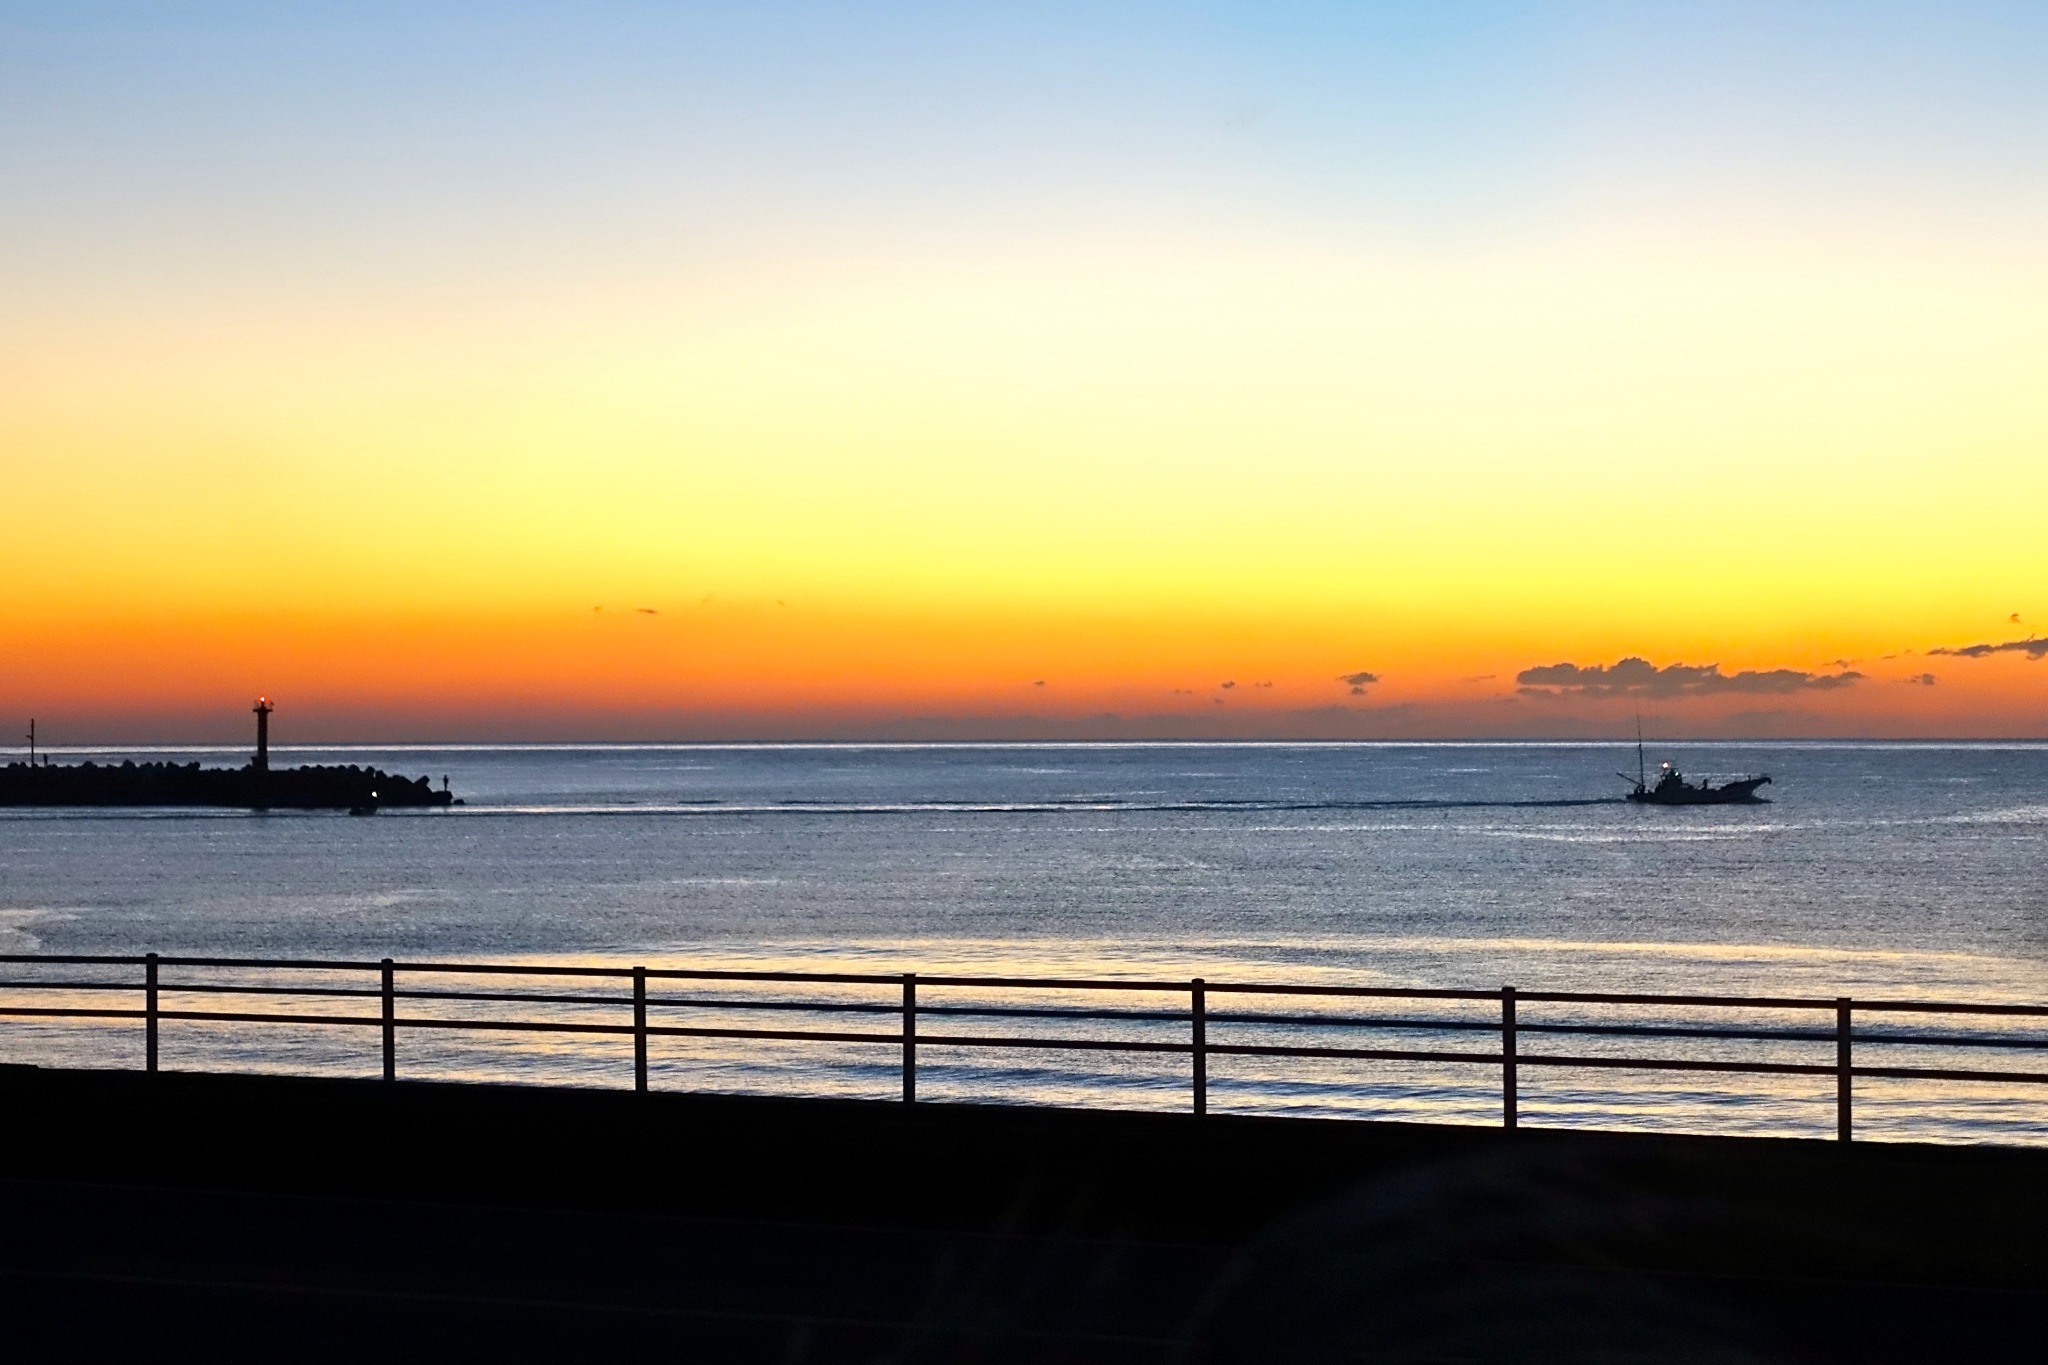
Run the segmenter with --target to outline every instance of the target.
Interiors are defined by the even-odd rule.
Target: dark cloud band
[[[2048,638],[2030,637],[2024,640],[1995,643],[1983,643],[1960,647],[1929,649],[1927,654],[1966,658],[1981,658],[2004,653],[2023,653],[2031,660],[2039,660],[2048,656]]]
[[[1673,664],[1661,668],[1639,657],[1629,656],[1612,665],[1560,663],[1523,669],[1515,678],[1522,692],[1542,696],[1597,696],[1630,695],[1668,697],[1718,695],[1780,695],[1799,692],[1835,690],[1853,685],[1864,676],[1852,669],[1826,674],[1785,668],[1724,674],[1718,664],[1698,665]]]

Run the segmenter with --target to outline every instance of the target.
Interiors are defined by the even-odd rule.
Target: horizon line
[[[1537,738],[1501,736],[1449,738],[1187,738],[1165,737],[1121,739],[810,739],[464,740],[372,740],[298,741],[267,746],[272,753],[318,752],[345,749],[375,749],[385,751],[485,751],[515,749],[562,752],[615,750],[930,749],[1328,748],[1522,747],[1529,748],[1635,747],[1634,737]],[[1655,745],[1778,747],[2048,747],[2048,736],[1774,736],[1673,736],[1649,742]],[[156,753],[239,751],[254,747],[240,741],[37,744],[37,754]],[[0,757],[28,756],[27,745],[0,746]]]

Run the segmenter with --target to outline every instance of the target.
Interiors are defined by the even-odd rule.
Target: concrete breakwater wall
[[[357,1081],[12,1069],[0,1070],[0,1305],[15,1339],[114,1349],[174,1339],[204,1343],[215,1358],[591,1358],[637,1350],[672,1358],[795,1360],[1893,1360],[2026,1358],[2048,1305],[2048,1154],[2029,1150],[1572,1133],[1272,1119]]]

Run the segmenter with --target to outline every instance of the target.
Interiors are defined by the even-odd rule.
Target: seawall
[[[251,1077],[0,1068],[0,1308],[16,1339],[112,1353],[177,1339],[229,1358],[592,1358],[625,1351],[762,1360],[1498,1359],[1907,1360],[2031,1352],[2048,1313],[2048,1151],[1493,1130],[1371,1123]]]

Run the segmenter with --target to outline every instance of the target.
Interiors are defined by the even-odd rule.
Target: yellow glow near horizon
[[[1377,255],[1281,242],[1263,249],[1016,253],[751,286],[678,279],[476,315],[379,305],[342,320],[234,309],[95,330],[64,345],[7,336],[10,480],[25,512],[0,549],[0,571],[38,586],[9,615],[46,642],[9,689],[18,707],[41,688],[207,654],[220,666],[171,665],[186,697],[235,677],[395,706],[442,685],[582,707],[961,708],[998,713],[1213,704],[1218,681],[1274,681],[1270,697],[1224,696],[1227,706],[1347,704],[1335,672],[1381,673],[1373,698],[1432,703],[1511,693],[1517,668],[1634,654],[1743,668],[1798,667],[1978,640],[2015,609],[2047,611],[2048,553],[2032,525],[2047,492],[2047,268],[2015,255],[1961,263],[1843,249],[1664,254],[1564,244],[1539,251]],[[2037,673],[1973,662],[2002,726],[2041,712]],[[1871,686],[1800,705],[1913,713],[1963,695]]]

